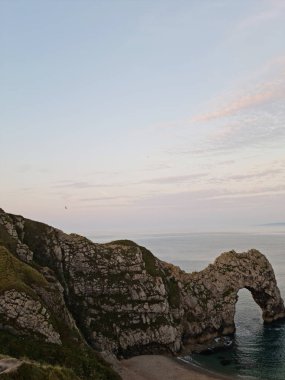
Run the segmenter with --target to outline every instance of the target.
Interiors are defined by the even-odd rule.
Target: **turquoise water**
[[[285,380],[285,321],[266,326],[263,325],[260,308],[255,304],[248,290],[242,289],[239,293],[239,299],[236,305],[236,312],[235,321],[237,329],[232,346],[224,351],[208,355],[194,355],[186,359],[197,365],[222,374],[231,375],[243,379],[276,380]],[[184,271],[190,272],[203,269],[210,263],[222,252],[233,249],[239,252],[255,248],[267,256],[273,267],[281,293],[284,300],[285,294],[285,234],[281,233],[215,233],[211,234],[201,233],[194,234],[176,234],[154,235],[146,237],[138,235],[127,237],[151,250],[159,258],[170,262],[181,267]],[[112,239],[100,238],[92,238],[98,242]]]

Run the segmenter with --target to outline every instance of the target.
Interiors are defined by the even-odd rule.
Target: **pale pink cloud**
[[[245,95],[239,98],[224,106],[222,106],[215,111],[202,114],[193,117],[189,120],[191,123],[202,122],[206,122],[211,120],[218,119],[235,114],[242,110],[257,106],[265,103],[271,100],[277,96],[276,92],[273,90],[264,90],[262,92],[250,95]]]
[[[216,110],[196,115],[187,120],[176,122],[161,123],[155,127],[162,128],[174,128],[178,126],[190,124],[207,122],[212,120],[219,119],[223,118],[223,117],[232,115],[244,109],[260,105],[267,102],[276,97],[277,93],[272,90],[268,89],[258,93],[250,95],[245,95],[238,98],[227,104],[223,105],[218,105]]]
[[[273,58],[264,63],[247,77],[243,81],[238,88],[229,93],[225,93],[220,96],[216,96],[216,98],[204,105],[205,111],[184,119],[166,122],[162,122],[150,127],[158,129],[169,130],[172,134],[174,129],[181,128],[185,128],[190,125],[218,120],[222,120],[226,117],[228,117],[243,113],[249,115],[253,109],[260,111],[262,105],[269,105],[285,97],[285,56],[281,55]],[[230,134],[230,130],[240,129],[240,125],[237,126],[233,119],[229,125],[227,119],[227,127],[220,130],[220,134]],[[259,113],[258,111],[256,117]]]

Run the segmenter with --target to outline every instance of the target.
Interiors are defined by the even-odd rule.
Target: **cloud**
[[[223,189],[219,187],[214,187],[206,189],[196,190],[191,191],[171,192],[167,194],[157,194],[138,200],[134,205],[134,207],[165,208],[174,209],[178,208],[185,209],[203,209],[206,213],[208,205],[215,207],[217,207],[221,202],[247,198],[252,199],[256,197],[261,197],[270,198],[274,196],[285,196],[285,185],[277,185],[275,186],[260,186],[245,190],[235,190]]]
[[[79,201],[82,202],[93,202],[109,200],[116,200],[129,199],[134,197],[126,196],[119,195],[117,196],[102,196],[96,197],[84,198],[80,198]]]
[[[228,153],[234,150],[250,147],[259,147],[272,144],[279,144],[285,136],[285,108],[284,104],[285,94],[285,55],[279,55],[265,62],[241,82],[239,87],[221,95],[217,94],[212,101],[204,105],[205,110],[186,119],[162,124],[159,129],[164,129],[178,133],[183,134],[183,141],[167,150],[167,155],[200,155],[204,156],[216,154],[216,155]]]
[[[284,126],[285,122],[285,111],[283,108],[283,104],[279,103],[274,105],[271,112],[261,110],[257,113],[253,113],[249,115],[245,115],[232,121],[232,123],[222,125],[213,132],[209,134],[205,142],[208,146],[208,149],[212,151],[221,152],[248,147],[249,146],[260,147],[264,148],[264,144],[269,145],[273,143],[279,145],[285,137],[285,130]]]
[[[144,184],[142,183],[151,184],[174,184],[187,182],[202,178],[207,176],[210,173],[199,173],[195,174],[185,175],[175,176],[161,177],[149,179],[144,180],[137,183],[138,184]]]
[[[76,189],[80,190],[82,189],[103,188],[107,188],[111,187],[112,188],[121,187],[136,186],[144,184],[158,184],[156,185],[165,184],[174,184],[187,182],[196,180],[204,177],[208,175],[208,173],[194,173],[196,174],[173,176],[158,177],[156,178],[144,179],[140,181],[126,182],[122,183],[104,184],[103,183],[99,184],[93,184],[89,182],[81,181],[76,182],[70,181],[61,181],[64,183],[58,183],[52,186],[55,188],[72,189]],[[108,198],[101,197],[89,198],[94,201],[97,200],[106,199]],[[109,200],[114,197],[108,197]]]
[[[202,155],[215,153],[220,154],[234,150],[249,147],[249,146],[258,148],[275,144],[279,145],[285,137],[285,108],[284,104],[285,94],[285,88],[284,72],[282,70],[277,72],[280,78],[267,82],[243,92],[237,91],[234,96],[225,96],[219,100],[216,106],[212,106],[212,111],[202,113],[192,116],[188,121],[188,126],[200,128],[199,124],[203,124],[204,135],[194,144],[190,141],[186,140],[179,148],[168,153],[175,154],[193,154]],[[272,64],[271,68],[276,67]],[[278,66],[281,61],[278,61]]]
[[[52,185],[53,188],[57,188],[68,189],[68,188],[73,189],[81,189],[102,188],[106,188],[123,187],[128,185],[130,184],[125,182],[111,183],[99,183],[95,184],[90,182],[84,181],[73,181],[65,180],[63,181],[59,181]]]
[[[242,96],[234,100],[230,103],[223,106],[212,112],[207,112],[209,113],[202,114],[195,116],[188,121],[191,123],[208,122],[212,120],[224,118],[224,117],[233,115],[245,109],[250,108],[261,105],[276,98],[280,97],[280,91],[276,91],[268,89],[255,94]]]
[[[273,222],[269,223],[259,224],[256,226],[272,227],[285,227],[285,222]]]
[[[188,191],[165,194],[158,194],[152,197],[143,199],[136,203],[131,207],[146,210],[159,210],[162,215],[167,211],[169,215],[175,218],[179,218],[182,214],[186,215],[193,221],[198,217],[204,215],[206,219],[213,217],[215,221],[219,220],[219,216],[220,212],[227,212],[227,205],[231,205],[236,211],[238,213],[240,212],[239,208],[248,205],[260,204],[261,200],[266,203],[263,205],[272,204],[273,199],[281,201],[285,196],[285,188],[277,190],[271,189],[261,191],[235,192],[223,192],[216,190]],[[283,208],[283,202],[281,206]]]
[[[218,104],[212,106],[215,110],[192,116],[188,121],[188,123],[192,124],[209,122],[215,120],[220,120],[226,117],[233,116],[242,112],[247,112],[265,105],[282,99],[285,95],[285,82],[283,78],[277,78],[273,80],[264,82],[254,87],[252,85],[248,88],[241,91],[236,91],[234,95],[225,94],[223,98],[220,99]],[[279,65],[280,61],[276,61],[276,65]],[[276,66],[272,64],[271,69]]]
[[[268,177],[274,176],[276,174],[280,174],[285,173],[280,169],[271,169],[273,168],[258,172],[257,172],[245,174],[240,174],[232,175],[227,177],[227,180],[232,180],[239,181],[252,179]]]
[[[82,189],[96,187],[95,185],[88,182],[80,181],[71,181],[65,180],[67,181],[60,181],[60,183],[54,184],[53,187],[56,188],[65,188]]]
[[[238,183],[246,181],[247,184],[252,183],[253,183],[252,180],[260,180],[264,181],[264,179],[268,179],[273,177],[277,178],[277,180],[283,181],[284,170],[280,168],[272,168],[274,167],[261,171],[252,171],[248,173],[229,175],[218,176],[214,176],[208,179],[208,183],[215,184],[223,184],[224,186],[234,181],[234,182]],[[258,182],[253,182],[260,185],[260,181]],[[276,188],[273,189],[276,190]]]
[[[112,210],[120,208],[124,208],[130,204],[128,203],[121,202],[119,203],[87,203],[79,205],[75,205],[74,208],[79,209],[85,209],[83,210],[90,209],[107,209]]]
[[[285,4],[283,0],[279,1],[274,0],[276,1],[270,1],[265,4],[269,4],[269,7],[249,16],[240,22],[237,26],[236,31],[238,32],[254,28],[262,25],[266,22],[271,21],[277,19],[282,16],[285,10]]]
[[[279,148],[284,145],[285,131],[285,110],[279,113],[277,109],[275,115],[264,112],[260,112],[259,116],[254,115],[250,116],[243,115],[241,118],[237,118],[230,123],[225,123],[215,128],[215,130],[209,133],[195,145],[185,143],[181,146],[167,152],[171,155],[195,155],[204,157],[208,156],[229,154],[233,155],[242,149],[253,148],[257,150],[263,150],[267,147],[271,149]]]
[[[280,190],[276,189],[276,190],[261,191],[257,191],[241,192],[224,194],[213,196],[211,196],[207,198],[204,199],[207,200],[220,200],[244,198],[251,198],[269,196],[281,195],[285,195],[285,188],[284,188]]]

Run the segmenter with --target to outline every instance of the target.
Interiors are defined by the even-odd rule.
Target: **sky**
[[[42,221],[70,232],[89,233],[116,232],[124,237],[131,233],[193,232],[200,231],[238,231],[269,223],[285,222],[285,1],[281,0],[96,0],[42,1],[0,0],[0,207],[6,211]]]

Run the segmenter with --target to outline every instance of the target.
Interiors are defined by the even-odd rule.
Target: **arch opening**
[[[253,331],[260,328],[263,324],[263,320],[262,316],[263,312],[262,307],[257,301],[255,296],[251,289],[243,288],[238,291],[237,296],[237,301],[235,305],[235,311],[234,320],[237,334],[240,334],[242,331],[248,334]]]

